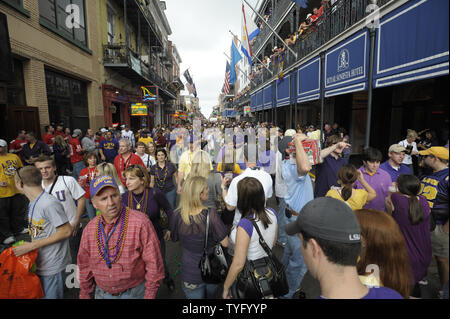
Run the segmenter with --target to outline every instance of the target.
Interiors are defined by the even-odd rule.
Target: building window
[[[15,59],[13,61],[13,79],[14,83],[8,86],[7,90],[8,102],[9,105],[18,106],[26,106],[26,102],[25,87],[24,81],[23,64],[21,60]]]
[[[30,16],[30,12],[23,7],[23,0],[0,0],[0,2],[6,3],[8,5],[12,7],[23,14],[29,18]]]
[[[108,44],[114,44],[115,32],[115,14],[111,7],[108,6],[107,9],[107,18],[108,38]]]
[[[48,104],[50,122],[55,123],[64,123],[64,125],[73,129],[78,128],[84,131],[89,127],[89,115],[87,95],[87,87],[86,83],[51,71],[45,70]]]
[[[40,18],[48,25],[57,30],[59,34],[66,38],[73,40],[87,47],[87,38],[85,18],[85,0],[39,0],[39,4]],[[71,13],[70,6],[72,5],[79,9],[77,16],[73,15],[77,12],[73,11],[72,19],[70,19]],[[79,25],[74,27],[75,22],[79,22]],[[80,18],[75,20],[75,17]]]

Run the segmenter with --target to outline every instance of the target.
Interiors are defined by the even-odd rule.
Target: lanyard
[[[37,203],[45,192],[44,190],[38,197],[34,203],[32,208],[31,217],[30,219],[29,208],[28,211],[28,215],[27,213],[28,221],[28,227],[30,234],[31,232],[31,228],[34,212],[35,207]],[[33,237],[35,237],[34,235]]]
[[[105,259],[107,267],[110,269],[111,267],[110,257],[109,252],[108,243],[112,235],[116,229],[118,224],[119,224],[119,220],[117,220],[116,224],[107,239],[105,234],[103,226],[101,222],[100,221],[100,226],[104,240],[105,240]]]

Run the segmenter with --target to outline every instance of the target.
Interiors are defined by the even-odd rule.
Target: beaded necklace
[[[168,166],[166,162],[165,165],[164,169],[162,169],[159,167],[159,163],[157,163],[156,166],[156,170],[155,179],[157,186],[160,190],[163,190],[165,185],[168,173]],[[161,179],[159,174],[158,173],[159,170],[161,170],[164,172],[164,176],[163,179]]]
[[[99,255],[106,263],[107,267],[111,269],[112,264],[116,263],[120,259],[124,246],[128,223],[129,215],[129,208],[124,206],[120,219],[120,226],[119,235],[116,242],[114,246],[110,248],[108,243],[119,223],[119,220],[116,224],[107,239],[101,220],[101,216],[98,220],[98,224],[96,228],[95,235],[97,242],[97,247]],[[114,255],[110,256],[110,251],[115,250]]]
[[[142,199],[138,202],[137,201],[134,196],[134,194],[130,191],[129,190],[128,199],[128,206],[130,209],[136,209],[137,210],[145,213],[147,211],[148,199],[148,189],[147,187],[144,191]],[[141,208],[141,203],[145,204],[144,205],[144,209],[142,211]],[[136,202],[137,204],[135,208],[134,207],[133,203]]]

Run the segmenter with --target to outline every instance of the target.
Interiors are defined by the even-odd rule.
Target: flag
[[[230,65],[228,61],[226,65],[225,81],[223,89],[223,93],[226,95],[230,92]]]
[[[243,5],[242,3],[242,18],[241,23],[242,31],[241,36],[242,34],[242,40],[241,51],[242,51],[244,55],[248,60],[250,65],[254,65],[252,63],[252,56],[253,56],[251,47],[248,33],[247,22],[244,3]]]
[[[194,82],[193,81],[192,77],[191,77],[189,72],[188,69],[183,73],[183,74],[187,82],[186,86],[188,90],[189,94],[193,94],[195,98],[196,96],[197,98],[197,94]]]
[[[233,40],[232,42],[231,58],[231,62],[230,69],[231,67],[230,76],[230,84],[234,84],[235,83],[237,79],[236,70],[236,66],[238,62],[242,59],[242,57],[239,52]]]
[[[292,1],[299,5],[300,6],[304,8],[307,8],[308,6],[308,0],[290,0]]]

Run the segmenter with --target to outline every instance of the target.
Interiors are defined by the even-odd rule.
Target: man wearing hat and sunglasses
[[[449,199],[448,195],[449,183],[449,170],[448,166],[449,160],[449,149],[442,147],[432,147],[419,153],[422,157],[423,163],[434,171],[432,174],[421,177],[421,194],[427,199],[431,209],[432,217],[436,224],[436,228],[432,231],[431,236],[432,250],[437,262],[438,270],[442,285],[440,295],[449,281]]]
[[[336,199],[327,197],[320,197],[306,204],[301,210],[297,219],[286,226],[286,233],[291,236],[297,235],[302,242],[301,251],[309,271],[313,277],[319,281],[321,289],[320,299],[403,299],[399,293],[387,287],[369,288],[363,285],[359,278],[356,265],[358,257],[361,252],[361,230],[356,216],[348,205]]]
[[[100,211],[100,215],[90,221],[83,233],[78,256],[80,291],[80,299],[89,299],[95,297],[95,299],[154,299],[164,276],[164,267],[160,249],[160,244],[154,228],[149,218],[144,214],[121,205],[121,196],[118,186],[113,177],[109,176],[100,176],[91,182],[90,191],[93,206]]]

